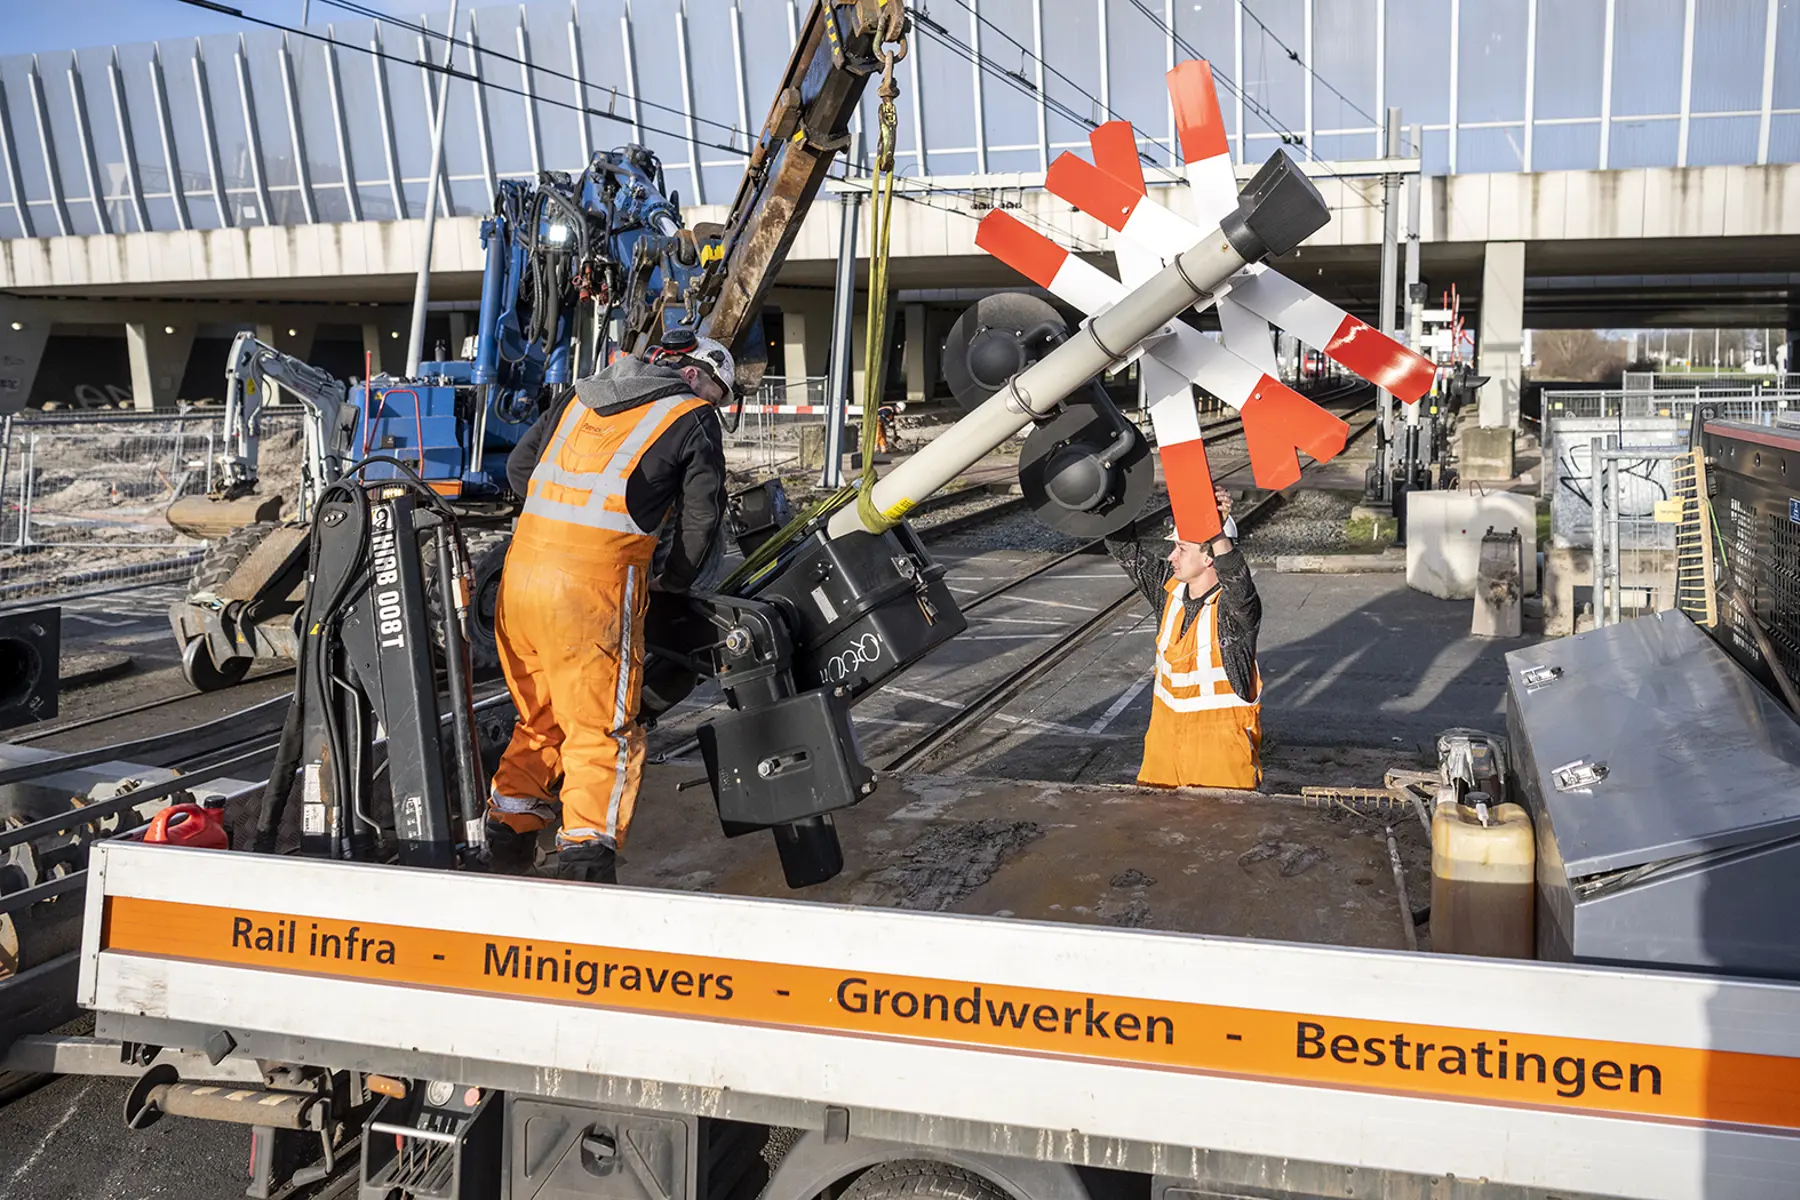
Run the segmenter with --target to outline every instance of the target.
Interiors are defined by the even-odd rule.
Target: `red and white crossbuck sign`
[[[1269,329],[1278,325],[1347,369],[1411,404],[1430,389],[1434,369],[1429,361],[1273,270],[1253,263],[1197,308],[1216,303],[1224,338],[1217,342],[1177,319],[1144,341],[1137,353],[1176,525],[1184,541],[1213,539],[1222,528],[1190,383],[1199,385],[1239,411],[1257,486],[1277,490],[1298,481],[1301,471],[1297,450],[1325,462],[1344,450],[1348,424],[1279,381]],[[1047,189],[1122,235],[1116,244],[1117,280],[1000,210],[981,221],[976,243],[1062,300],[1091,316],[1109,307],[1203,237],[1206,230],[1148,197],[1133,130],[1127,121],[1103,124],[1089,134],[1093,163],[1066,152],[1049,167]],[[1198,59],[1181,64],[1166,75],[1195,213],[1204,222],[1219,222],[1238,207],[1237,185],[1209,64]]]

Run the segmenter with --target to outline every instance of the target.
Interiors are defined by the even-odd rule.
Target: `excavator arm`
[[[849,125],[869,78],[883,69],[885,47],[897,59],[903,57],[906,16],[903,0],[817,0],[806,20],[726,220],[719,248],[700,281],[701,332],[738,352],[836,155],[850,144]]]
[[[340,467],[339,456],[331,452],[345,411],[346,386],[326,372],[257,340],[253,333],[239,332],[228,356],[226,375],[225,450],[221,458],[215,497],[228,500],[248,494],[256,487],[262,407],[271,385],[279,386],[297,399],[306,411],[304,464],[299,505],[303,520],[320,489],[337,477]]]

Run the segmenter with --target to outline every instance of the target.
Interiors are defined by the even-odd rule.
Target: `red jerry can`
[[[211,849],[224,850],[229,848],[228,838],[219,812],[194,804],[176,804],[163,809],[154,816],[144,836],[145,842]]]

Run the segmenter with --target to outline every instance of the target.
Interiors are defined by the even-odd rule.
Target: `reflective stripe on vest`
[[[708,403],[696,397],[672,396],[623,413],[603,417],[576,400],[570,403],[553,437],[532,474],[522,514],[642,538],[655,538],[657,530],[641,528],[631,517],[625,503],[626,482],[657,435],[680,416]],[[585,421],[608,423],[631,420],[631,426],[599,472],[577,471],[565,467],[560,459],[569,436]]]
[[[1185,583],[1174,582],[1168,587],[1169,595],[1158,636],[1154,700],[1174,712],[1181,713],[1251,706],[1256,701],[1246,701],[1235,693],[1223,663],[1218,636],[1217,594],[1207,600],[1185,633],[1180,632],[1187,592]],[[1202,655],[1202,633],[1205,649]]]

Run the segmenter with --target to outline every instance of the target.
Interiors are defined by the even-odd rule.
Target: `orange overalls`
[[[1187,584],[1171,580],[1158,637],[1152,711],[1138,782],[1148,785],[1252,789],[1260,784],[1260,672],[1253,683],[1258,700],[1246,701],[1233,692],[1219,647],[1217,595],[1207,600],[1185,632],[1181,632]]]
[[[644,759],[644,732],[637,722],[644,655],[644,622],[658,529],[642,529],[627,512],[626,483],[651,445],[678,419],[708,401],[677,395],[604,417],[576,400],[570,402],[534,472],[504,567],[496,617],[499,657],[519,718],[492,783],[488,816],[526,834],[543,828],[555,817],[550,802],[555,781],[562,776],[560,844],[601,840],[620,848],[634,810]]]

